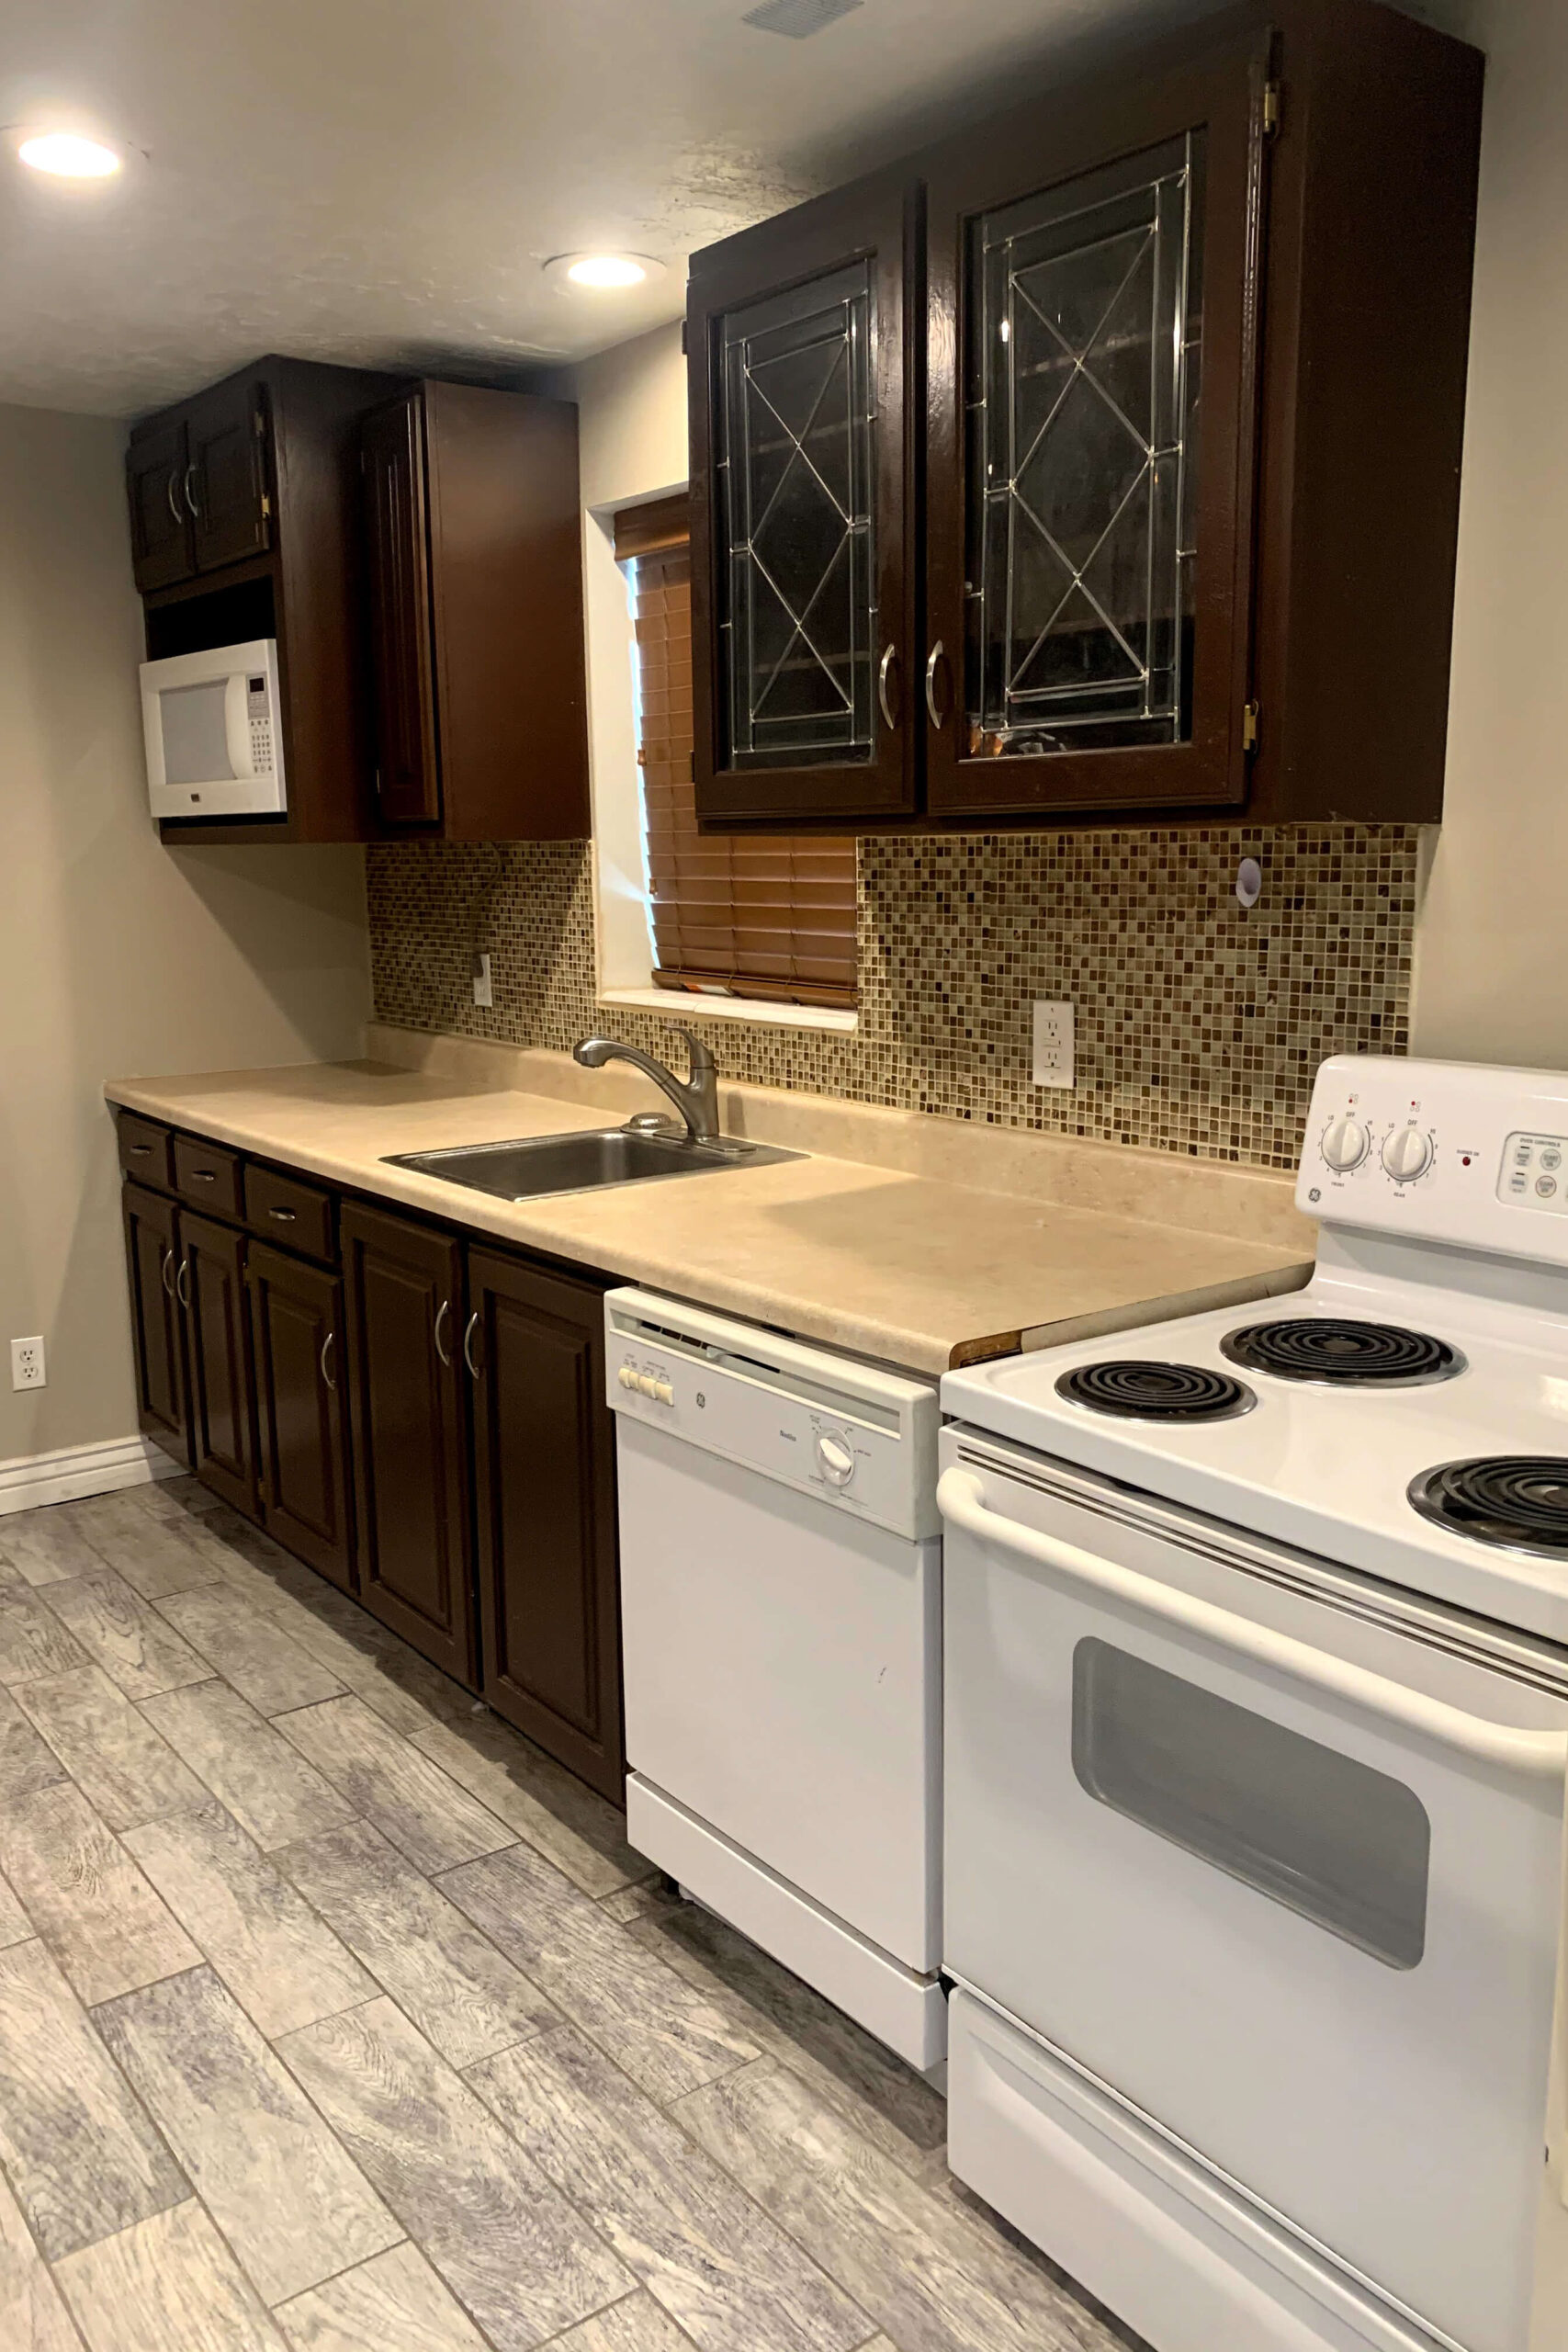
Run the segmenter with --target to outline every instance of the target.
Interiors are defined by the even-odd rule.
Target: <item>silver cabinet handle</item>
[[[201,519],[201,510],[194,497],[191,485],[197,470],[195,463],[186,466],[184,478],[184,493],[186,503],[193,519]]]
[[[211,1183],[217,1181],[216,1171],[206,1169],[197,1169],[191,1170],[192,1180]]]
[[[161,1280],[165,1293],[173,1299],[175,1295],[175,1267],[173,1250],[165,1250],[163,1254],[161,1267]]]
[[[450,1319],[450,1301],[443,1297],[438,1306],[434,1319],[434,1342],[438,1358],[444,1367],[450,1368],[452,1360],[444,1344],[442,1336],[444,1325]]]
[[[925,669],[925,697],[928,715],[931,725],[939,729],[944,725],[946,713],[938,710],[935,689],[938,665],[944,658],[943,641],[939,639],[931,648]]]
[[[188,1310],[190,1306],[190,1301],[188,1283],[188,1257],[181,1261],[176,1276],[176,1293],[180,1305]]]
[[[476,1309],[470,1315],[466,1325],[463,1340],[463,1351],[465,1362],[471,1377],[477,1380],[481,1376],[481,1367],[474,1361],[473,1343],[476,1332],[480,1322],[480,1312]]]
[[[989,1510],[979,1478],[951,1465],[938,1481],[937,1503],[944,1522],[976,1540],[1009,1550],[1068,1580],[1107,1593],[1115,1600],[1383,1718],[1471,1758],[1534,1778],[1561,1781],[1568,1763],[1568,1736],[1560,1731],[1529,1731],[1481,1718],[1230,1611]]]
[[[268,1208],[267,1213],[270,1218],[283,1223],[292,1223],[297,1221],[297,1214],[291,1207],[275,1205]]]
[[[896,646],[889,642],[883,651],[877,673],[877,694],[882,718],[886,729],[892,732],[897,726],[897,711],[893,695],[893,681],[898,669],[898,657]]]
[[[142,1157],[151,1155],[152,1148],[148,1143],[133,1143],[128,1146],[129,1152],[132,1156]]]
[[[335,1394],[337,1384],[329,1367],[335,1349],[335,1330],[329,1330],[322,1343],[320,1354],[320,1366],[322,1382],[329,1390]]]
[[[184,523],[186,518],[179,502],[178,486],[180,479],[179,469],[175,467],[169,474],[166,485],[167,500],[172,516],[176,526],[183,529]]]

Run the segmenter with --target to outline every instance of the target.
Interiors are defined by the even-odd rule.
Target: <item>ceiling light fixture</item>
[[[545,273],[554,282],[579,289],[593,291],[626,290],[664,276],[664,265],[646,255],[622,254],[573,253],[553,256],[543,265]]]
[[[108,178],[122,170],[123,154],[104,141],[77,133],[58,130],[26,134],[17,144],[18,160],[34,169],[56,176],[75,179]]]

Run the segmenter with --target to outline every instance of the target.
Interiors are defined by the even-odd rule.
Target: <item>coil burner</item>
[[[1233,1376],[1209,1368],[1156,1361],[1113,1360],[1079,1367],[1058,1377],[1055,1392],[1066,1400],[1100,1413],[1122,1418],[1163,1422],[1205,1422],[1233,1418],[1250,1410],[1258,1401],[1253,1391]]]
[[[1242,1367],[1284,1379],[1336,1386],[1395,1386],[1425,1385],[1451,1378],[1465,1368],[1464,1360],[1452,1347],[1427,1334],[1393,1325],[1323,1317],[1281,1317],[1244,1328],[1221,1339],[1221,1352]]]

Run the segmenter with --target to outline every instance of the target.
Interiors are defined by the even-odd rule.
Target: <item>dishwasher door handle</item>
[[[1568,1769],[1568,1732],[1529,1731],[1490,1722],[1184,1591],[991,1511],[985,1504],[982,1482],[972,1474],[951,1465],[937,1482],[937,1506],[948,1526],[1023,1557],[1077,1584],[1089,1586],[1147,1614],[1393,1722],[1473,1759],[1534,1778],[1562,1781]]]

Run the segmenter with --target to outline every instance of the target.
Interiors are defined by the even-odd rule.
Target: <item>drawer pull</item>
[[[191,1171],[193,1181],[197,1181],[212,1183],[217,1182],[217,1171],[207,1169],[196,1169]]]
[[[290,1224],[297,1221],[297,1213],[293,1208],[275,1205],[268,1208],[267,1214],[271,1219]]]
[[[141,1157],[151,1156],[152,1148],[151,1145],[143,1142],[130,1144],[128,1148],[131,1156]]]
[[[335,1330],[329,1330],[322,1343],[320,1354],[320,1364],[321,1379],[328,1389],[335,1394],[337,1385],[329,1365],[333,1359],[335,1347]]]

